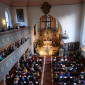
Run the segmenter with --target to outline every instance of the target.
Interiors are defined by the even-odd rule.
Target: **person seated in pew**
[[[37,71],[37,66],[38,65],[34,64],[34,70]]]
[[[58,62],[56,66],[57,67],[61,67],[61,66]]]
[[[7,29],[8,31],[12,29],[9,25]]]
[[[77,67],[74,67],[73,70],[73,72],[77,72]]]
[[[38,76],[37,75],[36,71],[32,73],[34,76]]]
[[[62,67],[65,68],[65,66],[66,65],[62,64]]]
[[[28,83],[30,80],[28,75],[27,80]]]
[[[22,82],[26,81],[26,80],[23,75],[21,79]]]
[[[8,50],[11,54],[14,50],[13,46],[11,44]]]
[[[62,79],[59,77],[58,78],[58,82],[61,82]]]
[[[66,82],[70,82],[70,78],[68,76],[66,79]]]
[[[3,50],[2,55],[3,58],[6,58],[7,56],[7,54],[5,54],[5,50]]]
[[[81,81],[81,85],[85,85],[84,81]]]
[[[31,81],[30,80],[29,85],[34,85],[34,83],[35,82]]]
[[[29,71],[25,68],[27,67],[24,67],[23,72],[27,73]]]
[[[41,72],[42,68],[40,65],[38,66],[37,67],[37,71]]]
[[[20,66],[19,71],[23,71],[23,68],[21,67]]]
[[[66,56],[65,61],[68,61]]]
[[[60,64],[63,64],[63,62],[61,61],[57,62]]]
[[[53,60],[52,64],[56,64],[58,62],[54,61]]]
[[[59,76],[58,78],[54,78],[54,82],[61,82],[61,78]]]
[[[18,85],[18,81],[14,80],[14,81],[13,85]]]
[[[63,56],[60,60],[60,61],[64,61]]]
[[[38,80],[34,82],[34,85],[39,85],[39,81]]]
[[[4,53],[8,56],[10,54],[8,46],[4,51]]]
[[[39,64],[39,60],[37,58],[36,64]]]
[[[14,79],[15,81],[19,81],[19,76],[17,74]]]
[[[39,71],[36,72],[38,77],[40,76]]]
[[[55,72],[54,77],[58,78],[58,74],[56,73]]]
[[[33,62],[34,65],[36,63],[34,59]]]
[[[21,67],[24,68],[25,66],[24,67],[24,62],[22,61]]]
[[[26,63],[26,67],[29,67],[29,65],[30,64]]]
[[[10,80],[10,76],[11,75],[7,74],[6,79],[9,80]]]
[[[73,67],[68,67],[68,71],[71,72],[73,71]]]
[[[35,71],[33,65],[30,69],[30,71]]]
[[[78,78],[77,81],[78,84],[82,83],[81,82],[80,78]]]
[[[37,76],[33,76],[33,80],[34,82],[39,80],[35,77]]]
[[[66,72],[66,76],[69,77],[70,77],[70,72]]]
[[[22,75],[22,71],[17,71],[16,74],[18,75]]]
[[[76,78],[74,77],[72,77],[72,82],[76,83]]]
[[[56,71],[57,73],[58,70],[55,66],[54,71]]]
[[[42,59],[39,59],[39,64],[43,64],[42,61]]]
[[[61,68],[59,68],[58,71],[65,71],[65,69]]]
[[[2,53],[0,53],[0,61],[4,59],[3,57],[2,59]]]
[[[29,71],[27,74],[28,77],[31,77],[33,74]]]
[[[33,81],[33,75],[28,78],[30,79],[28,80]]]
[[[77,72],[80,72],[81,70],[79,66],[77,66]]]
[[[62,71],[61,70],[59,74],[58,72],[58,75],[63,77],[64,75]]]
[[[13,80],[14,74],[15,73],[11,73],[10,77],[11,79],[12,80]]]
[[[5,31],[3,27],[0,29],[0,32],[4,32]]]
[[[52,61],[56,61],[56,57],[52,59],[54,60]]]
[[[26,76],[27,73],[23,72],[22,71],[22,76]]]
[[[82,80],[84,77],[84,72],[82,71],[79,76]]]

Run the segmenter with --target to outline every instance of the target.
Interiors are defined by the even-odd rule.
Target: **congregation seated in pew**
[[[27,85],[40,85],[41,80],[40,82],[41,78],[42,71],[43,69],[42,70],[43,62],[43,57],[33,57],[30,59],[26,59],[26,61],[24,61],[23,55],[19,61],[20,65],[18,69],[12,69],[10,72],[14,74],[12,78],[9,77],[12,75],[10,74],[7,75],[6,84],[9,85],[9,84],[12,85],[12,84],[15,85],[24,85],[22,84]],[[10,83],[10,78],[12,81]]]
[[[69,84],[75,85],[79,84],[80,85],[85,85],[85,78],[84,65],[75,58],[73,60],[73,56],[72,59],[70,57],[64,58],[66,57],[60,57],[56,56],[58,57],[53,57],[52,61],[53,75],[53,79],[54,85],[61,85],[59,84],[64,85],[71,85]]]

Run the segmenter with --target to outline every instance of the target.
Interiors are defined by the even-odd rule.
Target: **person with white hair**
[[[49,47],[47,45],[46,50],[46,52],[49,56]]]

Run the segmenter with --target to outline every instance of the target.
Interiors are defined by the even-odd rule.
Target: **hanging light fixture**
[[[68,39],[69,38],[67,32],[66,34],[66,29],[63,35],[62,33],[62,39]],[[62,1],[62,20],[63,18],[63,0]]]
[[[67,32],[66,34],[66,30],[64,34],[62,34],[62,39],[68,39],[69,38]]]

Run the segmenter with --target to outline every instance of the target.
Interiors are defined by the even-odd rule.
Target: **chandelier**
[[[68,39],[69,38],[67,32],[66,34],[66,30],[64,34],[62,34],[62,39]]]
[[[69,38],[67,32],[66,34],[66,29],[63,35],[62,33],[62,39],[68,39]],[[63,0],[62,1],[62,18],[63,20]],[[64,21],[62,21],[62,22],[63,22]]]

